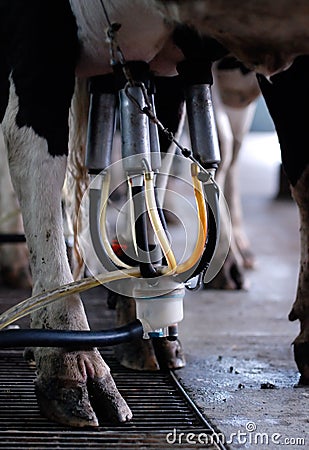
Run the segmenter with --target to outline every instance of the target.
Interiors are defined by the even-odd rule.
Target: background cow
[[[1,160],[0,171],[0,234],[24,234],[23,227],[19,204],[16,197],[12,184],[9,172],[7,157],[5,150],[2,133],[0,129],[0,156]],[[31,285],[31,277],[29,269],[29,257],[27,247],[25,243],[11,244],[7,243],[0,246],[0,275],[2,283],[12,288],[29,288]]]
[[[250,129],[256,107],[256,100],[261,93],[254,72],[249,70],[233,57],[226,57],[213,64],[214,83],[212,93],[221,157],[221,161],[216,175],[216,179],[223,192],[230,211],[232,225],[230,250],[221,270],[214,280],[207,287],[226,289],[237,289],[247,287],[243,271],[244,268],[254,268],[254,257],[250,248],[250,244],[243,225],[243,216],[238,181],[238,158],[244,138]],[[227,227],[224,216],[221,221],[223,228]]]

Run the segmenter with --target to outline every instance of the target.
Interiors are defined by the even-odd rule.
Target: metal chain
[[[107,34],[107,41],[109,45],[110,49],[110,65],[113,67],[119,63],[121,66],[125,77],[127,81],[131,86],[135,85],[133,78],[129,69],[127,66],[125,58],[123,53],[117,40],[117,33],[121,27],[121,23],[113,23],[111,22],[105,6],[103,0],[100,0],[101,5],[108,25]]]

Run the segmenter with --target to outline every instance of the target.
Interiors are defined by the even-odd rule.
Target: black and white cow
[[[110,72],[109,46],[106,41],[107,20],[103,10],[103,3],[111,21],[122,24],[117,39],[127,60],[147,61],[156,75],[171,76],[176,74],[176,65],[184,56],[172,40],[178,6],[153,0],[112,1],[88,0],[0,0],[0,114],[13,184],[19,198],[29,250],[34,294],[73,281],[67,258],[62,226],[61,191],[65,175],[69,136],[69,112],[73,97],[72,111],[78,99],[76,76],[80,80],[91,76]],[[132,415],[128,406],[117,390],[108,368],[97,350],[68,352],[64,349],[46,348],[34,348],[34,355],[37,367],[36,391],[43,415],[65,424],[80,426],[97,426],[98,422],[93,407],[101,408],[105,414],[121,421],[130,420]],[[58,302],[32,315],[31,327],[41,328],[85,330],[89,328],[81,300],[78,296],[72,296],[63,303]],[[270,85],[264,78],[260,80],[274,118],[286,159],[300,149],[291,144],[286,135],[288,126],[280,125],[289,111],[277,104],[289,73],[303,80],[306,73],[306,58],[300,58],[292,71],[277,75],[275,80],[279,79],[277,92],[277,81]],[[302,333],[294,344],[303,381],[308,381],[308,253],[302,255],[302,269],[298,299],[293,308],[292,319],[301,319]],[[308,160],[300,154],[299,159],[286,167],[303,219],[303,246],[307,252],[308,220],[308,192],[305,188],[306,176],[303,165]],[[223,44],[246,63],[254,50],[242,53],[242,41],[236,42],[232,39],[237,33],[237,28],[227,30]],[[180,367],[183,363],[179,343],[166,343],[164,350],[169,366]],[[255,66],[262,73],[272,73],[278,52],[275,45],[269,59],[258,60]],[[78,152],[82,127],[71,131],[70,152]],[[157,366],[154,352],[148,343],[142,346],[145,360]],[[212,2],[197,2],[197,8],[209,7]],[[219,39],[211,27],[201,30]],[[229,12],[229,2],[221,1],[225,12]],[[297,53],[307,53],[309,49],[300,45]],[[186,2],[181,2],[180,11],[186,13]],[[303,93],[295,98],[304,103],[306,97]],[[131,359],[136,357],[137,351],[132,351],[129,363],[134,366]],[[294,57],[296,53],[288,48],[288,56]],[[283,68],[281,59],[274,69]],[[90,396],[95,400],[91,406]]]

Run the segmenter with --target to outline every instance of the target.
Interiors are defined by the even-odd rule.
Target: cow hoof
[[[43,379],[35,382],[35,390],[41,414],[52,421],[65,425],[77,427],[94,427],[98,426],[98,420],[89,400],[86,383],[82,383],[72,382],[71,386],[67,381],[63,386],[58,379],[50,380],[52,379],[45,380]]]
[[[234,255],[232,251],[230,251],[222,267],[216,276],[208,283],[204,283],[204,289],[210,289],[233,290],[247,289],[247,284],[244,275],[243,267],[238,261]]]
[[[184,367],[186,363],[184,353],[181,345],[179,341],[169,341],[165,338],[156,338],[152,340],[145,340],[141,339],[135,340],[130,343],[121,344],[114,348],[115,355],[120,364],[127,368],[143,371],[143,370],[154,371],[165,369],[178,369]]]
[[[133,415],[127,404],[119,392],[112,377],[109,377],[109,379],[103,378],[100,379],[96,378],[88,380],[88,392],[90,397],[90,401],[98,417],[101,417],[105,420],[109,420],[115,422],[126,422],[131,420]]]
[[[30,347],[26,347],[24,350],[23,354],[23,358],[30,368],[35,368],[36,366],[34,352],[34,348]]]
[[[66,426],[81,427],[95,427],[99,425],[98,417],[110,420],[124,422],[132,419],[132,414],[127,404],[118,391],[108,367],[96,350],[91,351],[67,352],[59,350],[54,352],[49,348],[47,352],[40,348],[40,354],[36,351],[36,358],[38,370],[38,376],[35,382],[36,394],[41,414],[51,420]]]
[[[157,360],[161,369],[176,369],[183,368],[186,364],[184,352],[181,345],[180,340],[170,341],[166,338],[158,338],[152,340]]]
[[[251,249],[250,244],[248,240],[243,234],[244,233],[234,232],[234,236],[236,247],[237,248],[232,251],[236,251],[238,253],[238,257],[241,262],[242,266],[246,269],[254,269],[256,266],[256,262],[255,257]],[[227,258],[232,257],[231,251]],[[234,257],[235,259],[235,254]]]
[[[245,280],[244,275],[242,270],[236,262],[230,263],[225,262],[223,267],[213,279],[208,283],[203,285],[205,289],[211,289],[232,290],[236,290],[247,289],[247,284]]]
[[[250,249],[244,249],[246,250],[241,250],[240,252],[243,262],[243,267],[246,269],[255,269],[256,267],[256,260],[253,254]]]
[[[114,350],[115,357],[121,365],[127,368],[135,370],[141,370],[156,371],[160,369],[151,341],[139,339],[137,339],[129,343],[124,343],[116,346]]]
[[[304,342],[306,343],[294,343],[294,356],[300,375],[299,385],[309,385],[309,342]]]

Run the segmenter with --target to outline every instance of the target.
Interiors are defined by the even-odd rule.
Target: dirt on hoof
[[[115,421],[124,422],[132,419],[132,414],[127,404],[117,389],[108,367],[97,350],[68,352],[63,349],[35,349],[37,369],[37,378],[35,382],[35,389],[41,414],[51,420],[67,426],[80,427],[95,427],[99,425],[98,417]]]
[[[98,379],[94,378],[89,380],[87,386],[91,404],[95,411],[98,418],[104,420],[108,420],[114,422],[126,422],[132,420],[132,413],[127,404],[119,392],[112,377],[108,379],[104,378]]]
[[[98,426],[98,421],[95,413],[90,403],[86,383],[82,383],[74,382],[70,385],[68,381],[63,386],[58,379],[50,380],[52,379],[44,380],[42,379],[35,382],[35,390],[40,411],[43,416],[55,422],[65,425],[77,427]]]

